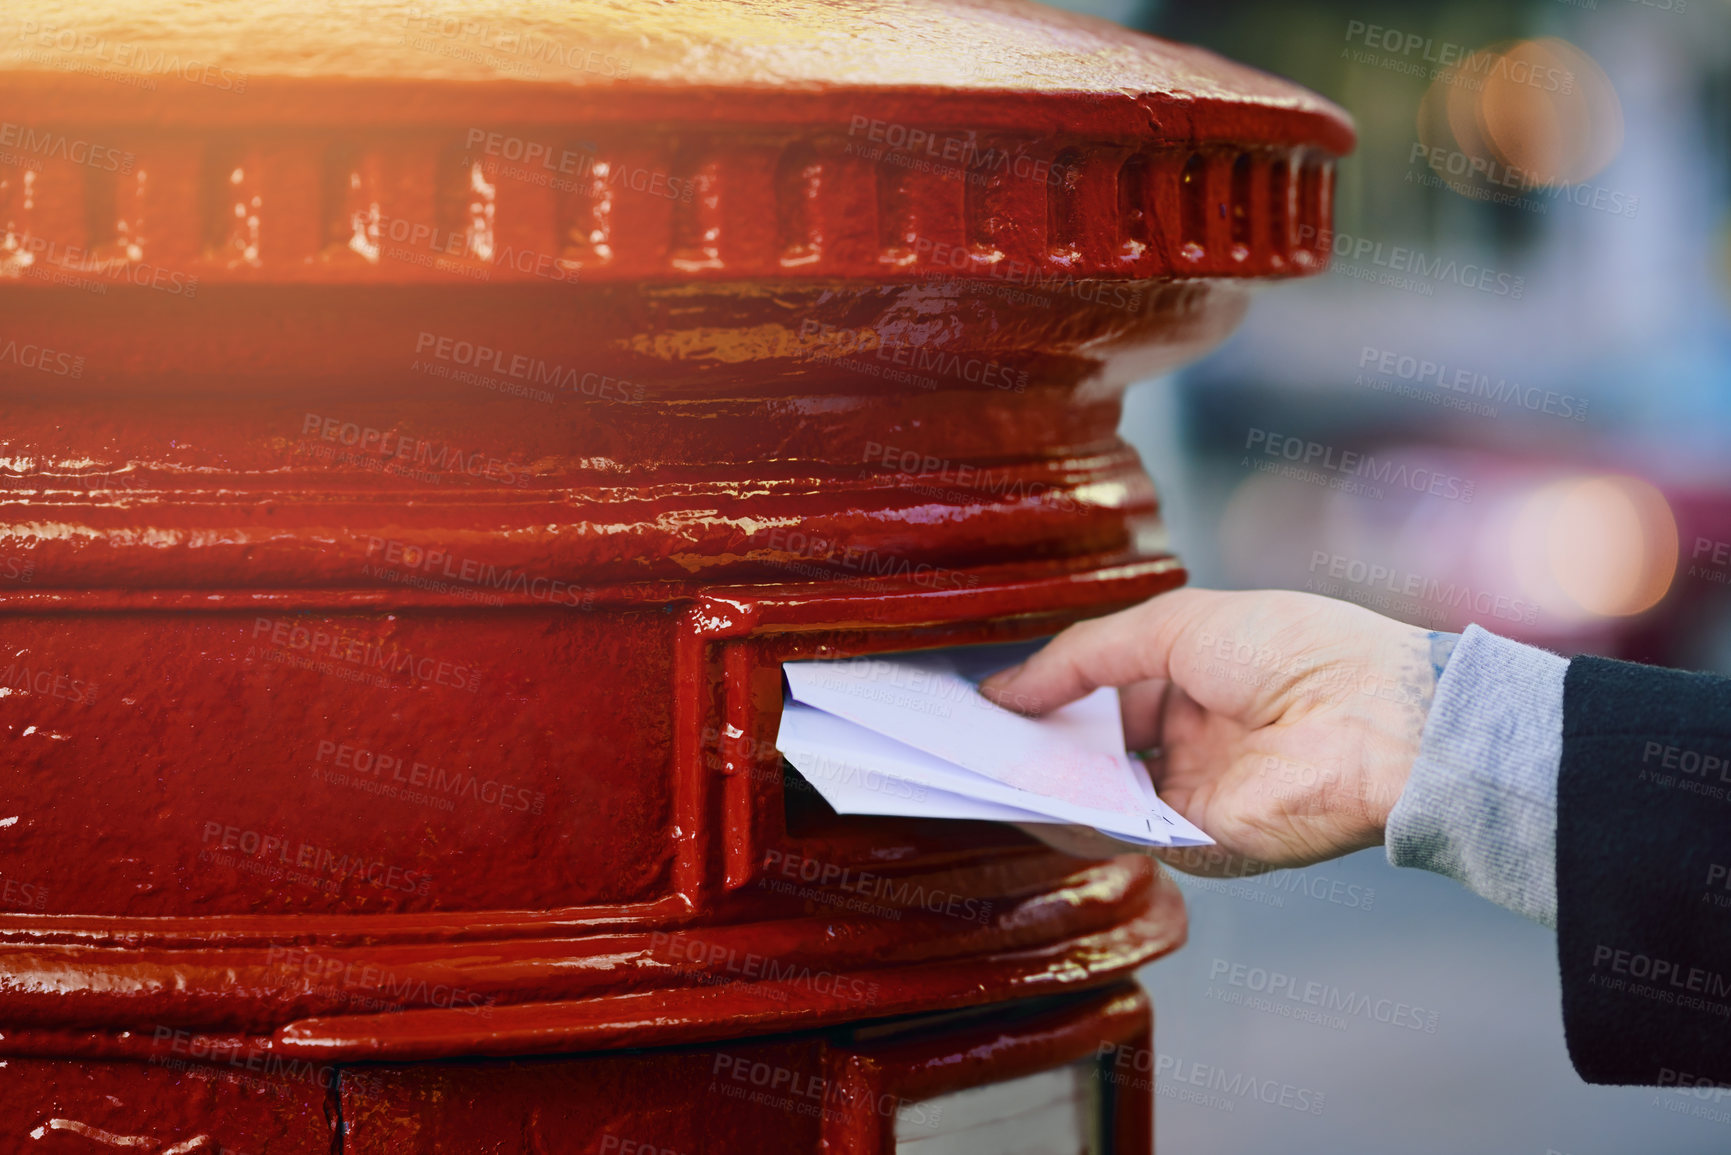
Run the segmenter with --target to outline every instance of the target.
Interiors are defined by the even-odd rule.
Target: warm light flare
[[[1601,172],[1619,153],[1625,135],[1621,103],[1607,75],[1591,56],[1565,40],[1545,38],[1488,46],[1439,74],[1421,101],[1415,128],[1432,170],[1458,192],[1471,197],[1493,191],[1518,196],[1529,190],[1578,184]]]
[[[1548,611],[1566,619],[1624,617],[1644,612],[1659,602],[1669,590],[1678,560],[1678,530],[1667,501],[1653,485],[1635,477],[1611,475],[1565,479],[1539,488],[1522,502],[1511,524],[1511,554],[1517,576],[1525,592]]]

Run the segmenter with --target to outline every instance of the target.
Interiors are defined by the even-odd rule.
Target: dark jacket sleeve
[[[1558,939],[1567,1045],[1576,1069],[1588,1083],[1731,1086],[1731,679],[1585,657],[1572,660],[1565,677],[1562,757],[1558,785],[1557,840]]]

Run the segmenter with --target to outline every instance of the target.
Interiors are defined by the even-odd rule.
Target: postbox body
[[[1151,1149],[1151,1012],[1129,975],[1184,937],[1178,892],[1143,859],[1078,862],[996,824],[836,816],[775,752],[783,661],[1037,637],[1180,584],[1146,473],[1115,432],[1124,384],[1205,350],[1239,318],[1249,280],[1314,272],[1326,258],[1332,164],[1352,139],[1339,111],[1301,91],[1198,52],[1022,4],[839,4],[813,12],[717,1],[519,10],[264,5],[135,21],[101,4],[70,24],[54,5],[29,6],[0,86],[9,158],[0,175],[0,1057],[0,1149],[297,1152],[988,1151],[1009,1095],[1043,1103],[1027,1151]]]

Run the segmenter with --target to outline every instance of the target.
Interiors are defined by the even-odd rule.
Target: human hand
[[[1250,860],[1254,869],[1295,868],[1382,843],[1389,812],[1402,791],[1417,753],[1436,682],[1456,635],[1433,634],[1354,605],[1306,593],[1279,591],[1224,592],[1182,588],[1122,612],[1071,626],[1022,665],[990,677],[981,689],[1004,706],[1040,714],[1073,701],[1102,686],[1119,687],[1128,748],[1154,751],[1144,758],[1161,798],[1219,842],[1219,853],[1163,853],[1165,860],[1195,873],[1251,873],[1233,858]]]

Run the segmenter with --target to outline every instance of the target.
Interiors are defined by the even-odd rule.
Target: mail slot
[[[0,777],[0,1088],[6,1149],[99,1143],[166,1151],[810,1152],[1151,1151],[1151,1011],[1129,976],[1185,937],[1178,890],[1143,859],[1076,861],[997,823],[837,816],[788,772],[775,748],[782,662],[1035,638],[1181,584],[1148,475],[1115,431],[1125,384],[1193,357],[1231,330],[1255,280],[1311,274],[1326,260],[1333,163],[1353,142],[1343,113],[1302,90],[1203,53],[1033,6],[789,11],[741,0],[645,11],[535,6],[321,12],[268,3],[139,24],[118,6],[23,2],[23,51],[0,74],[14,164],[0,165]]]

